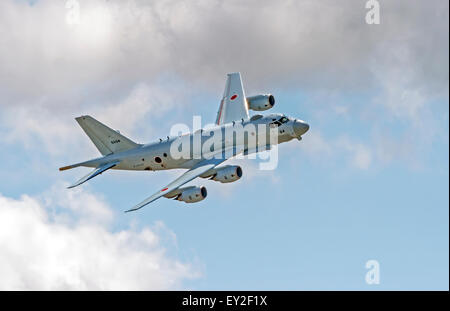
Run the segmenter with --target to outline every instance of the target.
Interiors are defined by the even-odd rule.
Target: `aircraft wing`
[[[243,119],[248,119],[249,117],[248,109],[244,90],[242,82],[240,72],[236,73],[232,73],[228,74],[227,80],[222,100],[221,101],[217,115],[216,122],[217,125],[223,124]]]
[[[135,211],[139,209],[178,188],[196,178],[202,174],[215,167],[220,164],[226,160],[226,158],[218,159],[213,158],[202,161],[186,172],[169,184],[131,209],[126,211],[127,212]]]
[[[83,177],[74,184],[68,187],[69,188],[73,188],[83,183],[96,176],[113,167],[117,165],[120,161],[113,161],[115,162],[111,162],[101,165],[98,167],[96,169],[85,176]]]

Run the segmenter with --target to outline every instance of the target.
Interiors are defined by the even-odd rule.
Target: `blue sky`
[[[448,1],[434,1],[431,5],[381,2],[381,25],[364,24],[365,7],[356,1],[339,6],[328,0],[320,4],[305,2],[276,4],[269,2],[197,2],[189,8],[176,1],[162,1],[152,6],[139,2],[80,2],[84,18],[81,25],[65,26],[66,9],[54,1],[36,1],[32,6],[18,1],[0,4],[0,28],[7,36],[0,52],[1,133],[0,190],[0,273],[6,276],[0,283],[2,289],[180,289],[218,290],[222,289],[309,290],[448,290],[449,218],[448,171]],[[73,118],[88,113],[140,143],[167,136],[173,123],[192,124],[192,115],[201,115],[205,124],[214,121],[227,72],[240,71],[248,95],[270,92],[277,98],[273,111],[301,118],[312,126],[301,142],[292,141],[279,147],[279,164],[275,171],[259,171],[256,161],[229,161],[243,166],[243,178],[232,184],[219,184],[203,179],[191,183],[208,187],[208,198],[193,205],[162,199],[134,214],[121,213],[176,177],[181,171],[159,173],[110,171],[71,191],[64,188],[90,169],[57,172],[58,167],[98,156],[97,151]],[[380,285],[365,284],[366,262],[373,258],[380,263]],[[274,22],[269,26],[243,18],[255,7],[262,16],[272,11]],[[23,16],[28,22],[18,25],[16,16]],[[214,15],[193,23],[208,12]],[[324,20],[315,19],[314,14],[324,14]],[[35,53],[28,53],[26,46],[33,46]]]

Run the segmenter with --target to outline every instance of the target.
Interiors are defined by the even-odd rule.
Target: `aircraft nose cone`
[[[293,125],[293,129],[296,136],[299,137],[304,134],[309,130],[309,124],[301,120],[295,120],[294,124]]]

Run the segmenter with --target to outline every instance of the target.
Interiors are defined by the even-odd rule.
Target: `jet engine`
[[[236,181],[242,177],[242,170],[240,166],[226,166],[216,169],[216,173],[211,177],[212,180],[221,182],[222,183],[227,183]]]
[[[263,94],[259,95],[253,96],[246,98],[248,106],[248,110],[249,109],[256,111],[262,111],[267,110],[273,107],[275,103],[275,99],[273,95],[269,94]]]
[[[203,187],[190,187],[183,190],[175,199],[181,201],[188,203],[193,203],[201,201],[205,199],[207,195],[207,191],[205,187],[201,186]]]

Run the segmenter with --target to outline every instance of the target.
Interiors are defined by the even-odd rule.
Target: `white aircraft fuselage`
[[[175,158],[172,156],[171,147],[179,137],[170,137],[146,144],[140,145],[139,147],[121,152],[108,155],[84,162],[79,166],[94,167],[119,159],[120,163],[110,169],[123,170],[139,170],[156,171],[174,169],[188,169],[205,159],[200,153],[195,151],[194,140],[194,133],[188,133],[190,144],[190,158]],[[238,147],[239,145],[235,138],[231,141],[226,139],[225,131],[230,130],[235,130],[237,136],[246,131],[245,127],[249,124],[254,124],[256,129],[254,132],[256,141],[260,140],[258,126],[262,124],[266,126],[266,130],[261,134],[265,136],[265,141],[269,142],[270,124],[283,117],[287,117],[288,121],[277,126],[277,144],[288,142],[295,138],[300,140],[302,135],[308,131],[309,125],[302,120],[291,118],[281,114],[269,114],[257,120],[253,121],[250,120],[233,122],[201,130],[207,132],[221,131],[222,135],[222,148],[227,149],[231,147]],[[206,136],[202,135],[200,144],[202,147],[211,136]],[[244,144],[245,149],[257,147],[253,144],[248,143]]]

